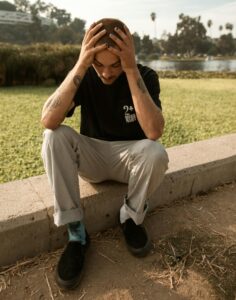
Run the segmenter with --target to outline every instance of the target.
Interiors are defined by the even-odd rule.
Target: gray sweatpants
[[[168,157],[164,148],[159,142],[155,142],[148,139],[129,141],[105,141],[88,137],[78,133],[73,129],[65,125],[61,125],[55,130],[46,129],[44,132],[44,140],[42,148],[42,157],[44,162],[44,166],[52,189],[54,194],[54,222],[58,226],[81,220],[83,219],[83,212],[80,203],[80,194],[78,180],[78,173],[84,179],[90,182],[96,183],[108,180],[113,180],[124,183],[128,183],[128,191],[119,215],[123,223],[127,218],[132,218],[136,224],[141,224],[143,221],[148,208],[147,200],[160,184],[167,169],[168,161]]]

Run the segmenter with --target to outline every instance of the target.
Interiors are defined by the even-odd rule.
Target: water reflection
[[[155,70],[186,70],[207,71],[221,71],[232,72],[236,72],[236,59],[234,60],[219,60],[197,61],[175,61],[157,60],[141,62],[142,63],[148,66],[149,66]]]

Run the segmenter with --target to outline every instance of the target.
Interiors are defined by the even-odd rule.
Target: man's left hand
[[[119,57],[121,61],[121,64],[123,71],[127,73],[127,72],[135,70],[137,67],[135,57],[135,50],[133,40],[133,38],[131,34],[126,26],[124,26],[124,29],[125,33],[119,28],[117,27],[114,29],[116,33],[121,37],[119,38],[114,35],[115,34],[110,34],[110,38],[116,43],[118,47],[116,48],[115,48],[111,46],[108,48],[108,50]]]

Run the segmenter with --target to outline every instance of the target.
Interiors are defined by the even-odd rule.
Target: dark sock
[[[68,224],[68,227],[69,241],[78,241],[83,245],[87,244],[86,243],[86,236],[85,227],[82,221],[76,221],[78,222],[73,222]]]

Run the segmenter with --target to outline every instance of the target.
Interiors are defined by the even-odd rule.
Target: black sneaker
[[[123,224],[120,223],[125,239],[128,250],[134,255],[139,257],[143,257],[147,255],[151,249],[152,245],[151,240],[144,226],[142,225],[136,225],[132,219],[129,219],[125,221],[127,222],[121,223]]]
[[[67,245],[61,256],[57,266],[56,273],[56,281],[60,288],[67,289],[72,289],[76,288],[79,284],[81,280],[83,273],[85,257],[86,252],[88,248],[90,241],[88,234],[85,239],[87,240],[85,245],[83,245],[79,242],[75,241],[70,241]]]

